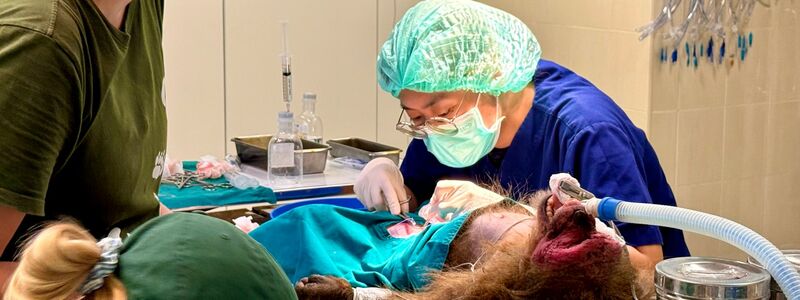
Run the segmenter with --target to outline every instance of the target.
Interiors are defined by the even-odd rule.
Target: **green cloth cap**
[[[395,26],[389,38],[382,47],[378,56],[377,67],[378,82],[382,89],[398,97],[401,90],[407,89],[426,93],[465,90],[496,95],[511,91],[517,92],[523,89],[532,79],[541,54],[541,49],[534,35],[522,21],[510,14],[487,5],[469,0],[430,0],[420,2],[409,10]]]
[[[128,299],[297,299],[292,285],[285,274],[272,257],[263,247],[247,235],[227,222],[208,216],[191,213],[173,213],[150,220],[136,229],[124,242],[116,274],[126,287]]]

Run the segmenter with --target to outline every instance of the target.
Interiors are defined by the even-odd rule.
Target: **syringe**
[[[282,82],[283,100],[286,106],[286,111],[291,111],[290,107],[290,103],[292,98],[291,67],[291,57],[288,50],[288,21],[281,22],[283,29],[283,53],[281,54],[282,62]]]

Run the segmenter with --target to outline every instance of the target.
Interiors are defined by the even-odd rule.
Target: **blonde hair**
[[[9,281],[3,299],[8,300],[15,299],[76,299],[81,296],[78,291],[94,266],[101,259],[101,249],[97,244],[96,239],[83,228],[75,223],[67,221],[60,221],[48,225],[29,240],[26,243],[20,259],[20,263]],[[88,295],[83,299],[122,300],[127,298],[123,283],[111,275],[106,278],[102,287]]]

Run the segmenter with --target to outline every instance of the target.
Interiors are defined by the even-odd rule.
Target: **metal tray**
[[[267,148],[272,135],[257,135],[253,136],[234,137],[230,140],[235,143],[237,154],[242,163],[262,169],[267,170],[268,158],[268,152]],[[301,139],[303,146],[303,150],[299,150],[303,153],[303,174],[311,174],[321,173],[324,171],[330,146],[303,139]]]
[[[360,160],[366,162],[379,157],[385,157],[391,159],[397,165],[399,161],[399,155],[402,151],[401,149],[360,138],[350,137],[346,138],[328,140],[327,142],[331,147],[330,154],[334,157],[342,157],[344,156]]]

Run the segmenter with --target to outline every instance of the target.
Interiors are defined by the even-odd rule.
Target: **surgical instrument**
[[[187,172],[185,173],[180,173],[169,177],[162,180],[163,182],[172,184],[181,189],[198,185],[202,186],[203,190],[208,191],[214,191],[219,188],[224,189],[228,189],[234,187],[229,183],[212,183],[202,180],[198,174],[194,172]]]
[[[283,100],[285,104],[287,112],[291,111],[290,106],[292,98],[292,84],[291,61],[291,57],[289,53],[288,38],[288,21],[281,22],[283,30],[283,53],[281,54],[282,68],[282,84]]]
[[[565,180],[560,182],[559,187],[561,191],[574,198],[578,200],[586,200],[590,199],[595,198],[595,195],[588,191],[578,186],[568,182]]]

